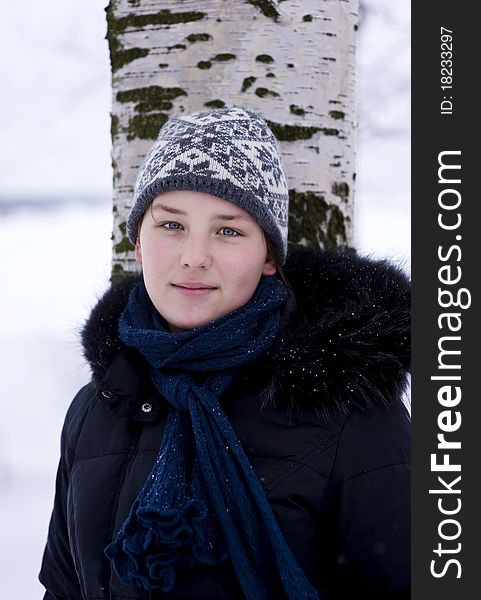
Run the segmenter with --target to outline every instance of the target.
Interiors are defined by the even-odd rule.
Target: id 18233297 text
[[[445,27],[441,26],[440,31],[440,78],[441,98],[440,109],[441,115],[452,115],[454,103],[453,92],[453,31]]]

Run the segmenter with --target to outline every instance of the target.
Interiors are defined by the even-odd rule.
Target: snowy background
[[[59,450],[59,436],[65,412],[76,391],[88,380],[89,372],[81,356],[78,333],[87,314],[108,283],[111,251],[110,80],[104,2],[63,0],[19,0],[2,7],[3,26],[1,39],[0,90],[0,239],[5,252],[0,264],[1,296],[0,325],[1,363],[0,419],[0,575],[2,599],[39,600],[44,594],[37,578],[50,515]],[[410,3],[406,0],[366,0],[361,6],[358,83],[359,115],[355,244],[361,252],[390,257],[408,271],[410,267]]]

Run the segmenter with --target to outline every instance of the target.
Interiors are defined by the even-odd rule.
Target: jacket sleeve
[[[71,551],[69,536],[67,516],[67,499],[69,484],[70,471],[72,463],[76,437],[75,433],[83,419],[81,415],[85,410],[89,394],[89,386],[85,386],[77,395],[69,408],[62,431],[61,440],[61,454],[56,479],[56,486],[54,504],[49,526],[48,536],[39,576],[39,580],[46,589],[44,600],[82,600],[82,594]]]
[[[364,413],[354,412],[346,424],[339,444],[334,476],[337,500],[337,539],[335,577],[336,598],[364,597],[379,600],[410,598],[410,419],[403,405],[395,409],[377,409]]]

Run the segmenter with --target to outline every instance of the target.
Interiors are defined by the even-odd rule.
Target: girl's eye
[[[236,236],[240,235],[237,231],[229,227],[225,227],[220,230],[226,237],[236,237]]]
[[[162,227],[168,230],[177,230],[181,228],[181,225],[177,222],[167,222],[162,224]]]

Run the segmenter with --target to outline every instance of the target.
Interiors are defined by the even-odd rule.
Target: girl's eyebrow
[[[187,215],[185,211],[165,205],[159,203],[152,205],[152,210],[155,211],[160,209],[172,214]],[[239,215],[227,214],[217,214],[213,215],[213,219],[228,220],[228,221],[239,220],[243,220],[248,221],[248,219],[242,215],[238,214]]]
[[[248,221],[248,219],[241,215],[240,215],[219,214],[213,216],[214,219],[227,220],[243,220]]]
[[[152,205],[152,210],[155,211],[160,209],[173,214],[177,214],[186,215],[186,212],[179,209],[173,208],[159,203]]]

